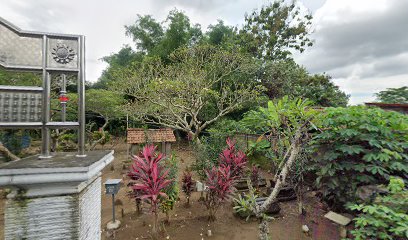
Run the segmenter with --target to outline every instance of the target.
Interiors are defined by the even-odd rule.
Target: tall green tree
[[[284,96],[288,96],[291,98],[299,98],[308,99],[312,101],[314,105],[326,107],[333,106],[333,107],[342,106],[346,106],[350,97],[338,88],[331,80],[330,76],[323,74],[315,74],[313,75],[309,74],[305,68],[300,66],[292,60],[286,60],[284,61],[273,61],[275,62],[268,61],[263,68],[262,74],[260,76],[262,82],[267,90],[267,94],[271,99],[276,98],[281,98]]]
[[[385,90],[375,94],[377,98],[377,100],[383,103],[408,103],[408,86],[403,86],[405,87],[395,88],[388,88]]]
[[[158,45],[162,39],[164,35],[164,30],[162,25],[149,15],[142,16],[138,14],[136,22],[132,25],[126,25],[125,27],[126,31],[126,35],[132,38],[135,43],[138,50],[144,53],[148,53]]]
[[[257,66],[253,59],[236,51],[226,51],[210,45],[200,45],[182,48],[170,55],[170,64],[164,64],[160,58],[146,58],[142,69],[129,69],[120,73],[117,78],[122,80],[114,86],[115,90],[135,100],[127,105],[129,112],[148,123],[169,127],[183,131],[189,134],[191,138],[199,141],[198,136],[208,126],[224,116],[239,109],[246,103],[255,99],[259,96],[262,89],[254,79]],[[209,105],[213,105],[213,112],[205,116],[200,116]]]
[[[223,20],[217,20],[217,24],[208,26],[208,29],[205,35],[208,37],[208,43],[214,45],[221,45],[227,43],[225,42],[229,42],[236,37],[236,29],[230,26],[225,25]]]
[[[308,13],[303,13],[301,9],[296,5],[296,1],[288,4],[283,0],[276,0],[272,3],[264,6],[258,11],[254,11],[245,17],[245,26],[240,30],[241,45],[245,50],[251,53],[258,58],[268,60],[278,60],[287,59],[291,54],[291,50],[303,52],[307,46],[311,46],[312,42],[308,35],[311,33],[310,25],[311,26],[312,15]]]
[[[92,88],[99,89],[108,89],[108,85],[113,83],[115,80],[113,77],[113,72],[118,71],[118,69],[123,68],[128,66],[134,62],[141,62],[145,54],[141,52],[135,52],[129,45],[125,45],[118,53],[115,53],[108,56],[103,57],[101,60],[108,63],[108,67],[103,71],[101,77],[92,86]]]
[[[122,106],[125,101],[122,95],[112,91],[104,89],[91,89],[86,91],[86,103],[85,103],[87,115],[92,115],[99,119],[103,121],[103,124],[97,128],[99,133],[97,138],[91,140],[88,149],[94,149],[97,145],[105,140],[107,136],[106,128],[112,120],[119,119],[125,115]],[[78,95],[74,93],[68,95],[70,99],[68,106],[69,106],[68,110],[71,114],[77,112]],[[90,134],[91,134],[93,129],[94,129],[95,123],[91,121],[87,123],[87,127]]]
[[[153,51],[153,54],[161,57],[162,59],[167,60],[167,58],[172,52],[180,47],[193,44],[199,41],[202,37],[201,26],[198,24],[192,25],[189,18],[184,12],[175,9],[170,11],[166,21],[168,25],[163,38],[157,46]]]

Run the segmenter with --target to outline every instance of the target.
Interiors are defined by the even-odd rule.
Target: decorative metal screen
[[[40,35],[35,36],[31,35],[21,36],[15,31],[14,31],[7,26],[0,23],[0,63],[6,67],[21,66],[25,66],[36,67],[40,68],[42,65],[42,36]]]
[[[42,88],[30,87],[6,87],[0,86],[0,122],[41,122],[42,112]]]
[[[78,140],[79,156],[85,156],[84,152],[85,138],[85,92],[84,36],[78,35],[59,34],[27,31],[23,31],[0,17],[0,67],[11,70],[41,72],[43,80],[42,87],[28,87],[0,86],[0,128],[41,128],[42,132],[42,150],[41,157],[51,157],[50,152],[50,128],[78,128]],[[66,105],[68,99],[66,95],[66,74],[77,75],[78,87],[78,122],[66,122],[65,117]],[[60,89],[61,115],[60,122],[52,122],[50,115],[50,102],[51,78],[55,78],[60,75],[62,79]]]

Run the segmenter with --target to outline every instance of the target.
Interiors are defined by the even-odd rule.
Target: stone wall
[[[96,240],[100,239],[101,216],[101,177],[98,177],[78,194],[72,194],[64,196],[48,196],[32,198],[25,198],[23,192],[18,193],[13,199],[7,199],[6,203],[5,218],[5,240],[25,239],[36,240],[72,239],[89,240]]]
[[[80,193],[80,202],[79,204],[81,213],[80,216],[79,226],[80,232],[80,240],[96,240],[100,239],[101,231],[101,177],[99,177],[89,185],[85,190]]]

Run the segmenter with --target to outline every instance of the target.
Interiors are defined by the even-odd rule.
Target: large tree
[[[161,24],[154,19],[151,15],[140,16],[138,13],[136,22],[132,25],[126,25],[125,27],[126,31],[126,35],[132,38],[135,43],[138,50],[145,53],[148,53],[159,44],[164,34],[164,30]]]
[[[348,102],[349,96],[342,91],[331,81],[331,77],[325,74],[315,74],[313,75],[309,74],[305,68],[300,66],[292,60],[288,60],[284,61],[275,61],[273,62],[269,61],[264,64],[262,74],[260,74],[260,79],[267,90],[267,94],[271,99],[280,98],[284,96],[288,96],[291,98],[297,98],[310,99],[316,106],[331,107],[346,106]]]
[[[90,134],[91,134],[93,130],[97,129],[99,133],[95,139],[91,139],[88,148],[92,150],[100,143],[106,140],[107,133],[106,132],[106,128],[112,120],[119,119],[125,115],[125,113],[122,109],[122,106],[125,101],[122,95],[112,91],[104,89],[91,89],[86,91],[86,103],[85,103],[88,119],[93,119],[96,121],[91,121],[87,123],[87,127]],[[74,117],[76,120],[78,97],[77,93],[72,93],[68,95],[70,99],[67,106],[67,113],[70,118]],[[103,122],[98,125],[96,122]]]
[[[311,46],[312,42],[309,38],[312,15],[299,8],[294,1],[288,5],[284,0],[277,0],[272,3],[264,6],[258,11],[256,10],[245,17],[245,24],[240,33],[242,47],[258,58],[268,60],[278,60],[287,59],[291,54],[291,49],[298,51],[303,52],[307,46]]]
[[[258,67],[253,59],[236,51],[226,51],[210,45],[200,45],[187,48],[181,48],[169,56],[170,64],[165,64],[158,58],[146,58],[142,68],[130,69],[118,72],[117,78],[122,80],[114,86],[115,90],[133,99],[130,103],[126,105],[131,113],[146,123],[159,125],[183,131],[189,134],[191,138],[199,141],[198,136],[205,128],[222,117],[241,108],[244,104],[257,98],[262,89],[255,80],[255,74]],[[211,111],[207,111],[210,105]]]
[[[377,100],[383,103],[408,103],[408,86],[403,86],[405,87],[395,88],[389,88],[385,90],[375,94],[377,98]]]
[[[108,89],[108,84],[114,84],[115,80],[111,74],[121,68],[126,67],[135,62],[141,62],[144,57],[144,52],[135,52],[129,45],[125,45],[118,53],[114,53],[108,56],[103,57],[101,60],[107,63],[108,67],[103,71],[98,81],[93,84],[91,88],[102,89]]]
[[[222,45],[232,41],[237,35],[236,29],[230,26],[224,24],[224,21],[220,20],[217,20],[217,24],[213,25],[212,24],[208,26],[208,29],[205,35],[207,37],[207,41],[209,44],[216,45]]]

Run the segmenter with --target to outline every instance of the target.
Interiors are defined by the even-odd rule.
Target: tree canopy
[[[243,107],[245,103],[252,101],[260,95],[262,87],[254,81],[257,65],[253,59],[237,51],[226,51],[210,45],[197,45],[197,46],[181,48],[169,56],[170,63],[166,65],[160,58],[149,58],[144,61],[141,69],[136,70],[131,68],[118,73],[119,84],[115,84],[115,90],[133,99],[129,106],[130,112],[138,118],[143,120],[147,123],[162,125],[186,132],[195,140],[202,130],[212,123],[224,116]],[[202,114],[210,106],[213,111]]]
[[[312,15],[308,13],[303,13],[301,9],[297,6],[295,1],[288,5],[284,0],[277,0],[264,6],[258,11],[256,10],[245,17],[245,25],[239,32],[241,44],[244,49],[260,59],[271,60],[278,60],[287,59],[291,54],[291,49],[303,52],[307,46],[311,46],[313,42],[309,38]]]
[[[297,3],[289,4],[281,0],[278,0],[246,15],[244,26],[229,26],[220,20],[210,26],[203,32],[199,24],[192,23],[184,12],[176,9],[170,11],[167,17],[161,22],[148,15],[138,15],[134,24],[125,26],[126,35],[132,38],[136,49],[126,45],[118,52],[102,59],[109,65],[93,88],[112,89],[124,95],[131,104],[124,104],[148,124],[158,124],[187,132],[195,138],[202,130],[222,117],[231,116],[237,119],[241,118],[244,111],[251,107],[250,101],[259,99],[248,97],[266,95],[271,99],[280,98],[287,95],[290,99],[301,98],[308,98],[317,106],[346,106],[348,101],[348,96],[332,83],[330,76],[323,74],[311,75],[302,67],[295,63],[291,56],[293,51],[303,52],[307,46],[311,46],[312,42],[308,37],[310,33],[311,15],[299,7]],[[228,71],[235,67],[235,71]]]
[[[312,101],[314,105],[326,107],[333,106],[335,107],[340,106],[346,106],[350,97],[342,91],[331,81],[331,77],[325,74],[315,74],[313,75],[309,74],[305,68],[298,65],[292,60],[268,62],[267,63],[264,68],[263,74],[261,76],[261,81],[267,90],[267,94],[271,99],[276,98],[281,98],[284,96],[288,96],[291,98],[306,98]]]
[[[388,88],[388,89],[375,94],[377,98],[377,100],[383,103],[408,103],[408,86],[403,86],[405,87],[395,88]]]

